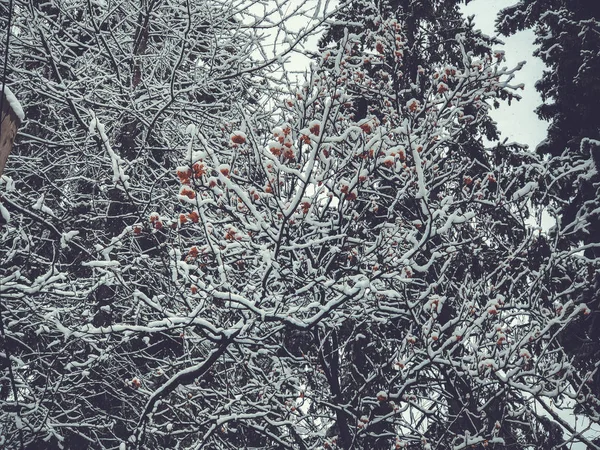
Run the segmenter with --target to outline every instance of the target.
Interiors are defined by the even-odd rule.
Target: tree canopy
[[[458,2],[352,0],[331,9],[329,3],[163,0],[30,3],[15,0],[6,79],[25,107],[26,117],[1,183],[1,312],[0,445],[6,448],[366,449],[567,448],[572,441],[599,447],[563,419],[564,412],[581,411],[597,424],[599,403],[594,385],[597,368],[574,359],[565,337],[595,314],[580,293],[587,291],[597,263],[571,234],[581,221],[565,219],[548,234],[531,223],[536,208],[558,205],[556,160],[517,144],[504,144],[488,112],[500,102],[520,98],[514,68],[506,68],[500,42],[481,33],[461,13]],[[300,83],[293,81],[286,58],[297,51],[313,58]],[[309,49],[307,39],[322,31],[317,49]],[[593,170],[576,161],[580,181]]]

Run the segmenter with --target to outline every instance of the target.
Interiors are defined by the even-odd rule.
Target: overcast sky
[[[516,84],[521,83],[525,84],[525,90],[519,93],[524,99],[509,106],[504,103],[501,108],[493,112],[492,116],[498,123],[503,136],[513,141],[529,145],[532,150],[545,138],[547,123],[539,120],[534,112],[535,108],[541,103],[541,99],[534,87],[534,83],[541,78],[544,65],[540,58],[532,56],[534,35],[532,31],[528,30],[507,38],[500,37],[505,43],[504,49],[506,53],[506,64],[510,69],[522,61],[527,62],[515,79]],[[517,0],[472,0],[463,10],[467,16],[475,15],[475,24],[486,34],[495,36],[494,23],[497,14],[501,9],[515,4]]]

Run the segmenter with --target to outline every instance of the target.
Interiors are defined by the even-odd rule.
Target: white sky
[[[512,68],[522,61],[527,62],[515,79],[515,84],[525,83],[525,90],[517,92],[524,98],[518,102],[513,102],[510,107],[505,103],[497,110],[493,111],[491,115],[498,124],[503,137],[507,138],[511,141],[529,145],[532,150],[545,138],[547,123],[539,120],[533,110],[541,103],[541,99],[533,84],[541,78],[544,65],[540,58],[532,56],[534,35],[533,31],[527,30],[518,33],[508,38],[500,37],[505,43],[506,61],[507,67]],[[515,4],[517,0],[473,0],[462,9],[467,16],[475,15],[475,25],[486,34],[496,36],[494,24],[497,13],[502,9]]]

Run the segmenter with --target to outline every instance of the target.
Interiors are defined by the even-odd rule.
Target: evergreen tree
[[[547,138],[537,146],[538,153],[548,158],[550,168],[543,197],[537,201],[556,219],[555,236],[560,236],[558,243],[559,248],[582,253],[580,265],[587,268],[586,282],[578,289],[573,289],[571,296],[577,302],[585,302],[591,309],[590,316],[569,328],[562,338],[562,344],[575,359],[575,364],[588,374],[590,387],[596,395],[600,394],[600,372],[597,362],[600,358],[600,129],[597,119],[600,101],[600,86],[598,82],[600,67],[600,6],[597,1],[575,0],[558,0],[544,1],[535,0],[520,2],[501,11],[497,23],[498,30],[507,36],[529,27],[535,31],[535,55],[540,57],[547,67],[535,86],[544,101],[537,109],[538,116],[549,122]],[[600,410],[589,404],[586,412],[597,418]],[[572,272],[558,275],[567,280],[574,278]],[[555,287],[564,290],[565,284]]]

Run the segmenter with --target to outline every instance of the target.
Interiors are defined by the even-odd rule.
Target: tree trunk
[[[0,104],[2,105],[0,131],[0,175],[2,175],[5,165],[12,148],[17,132],[17,130],[20,124],[20,119],[12,108],[7,98],[5,97],[3,92],[0,92]]]

